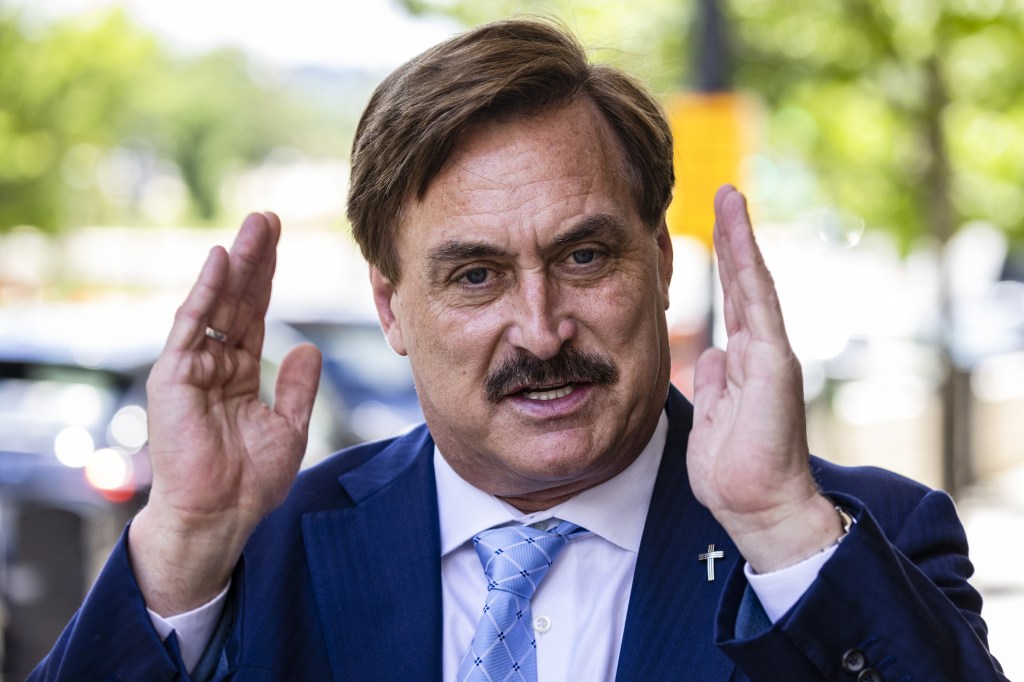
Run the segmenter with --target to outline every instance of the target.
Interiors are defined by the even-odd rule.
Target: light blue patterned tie
[[[457,677],[457,682],[498,682],[515,681],[536,682],[536,644],[533,630],[530,600],[557,555],[570,539],[588,532],[573,523],[563,521],[550,531],[541,531],[528,526],[512,526],[490,529],[474,537],[474,545],[488,580],[488,592],[482,615],[472,642],[460,665]]]

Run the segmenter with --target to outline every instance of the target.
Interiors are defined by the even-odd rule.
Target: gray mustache
[[[485,392],[488,400],[496,403],[509,394],[526,386],[541,386],[574,383],[612,384],[618,381],[619,373],[617,366],[605,355],[583,351],[573,347],[565,347],[554,357],[548,360],[542,360],[520,348],[489,374],[485,380]]]

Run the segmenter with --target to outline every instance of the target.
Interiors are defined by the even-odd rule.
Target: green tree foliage
[[[67,206],[63,204],[65,175],[74,175],[76,159],[80,160],[87,145],[99,149],[117,143],[115,132],[133,84],[151,72],[160,54],[152,39],[133,31],[121,16],[113,16],[104,23],[83,29],[62,25],[49,27],[36,34],[27,34],[14,16],[0,14],[0,229],[26,221],[51,230],[57,227]]]
[[[962,223],[976,218],[994,223],[1018,241],[1024,240],[1024,67],[1024,4],[1018,0],[845,0],[841,2],[810,2],[806,0],[720,0],[729,24],[736,87],[757,93],[766,105],[759,159],[773,191],[763,193],[762,210],[771,217],[788,218],[800,204],[833,203],[862,217],[870,228],[888,229],[906,245],[923,233],[945,240]],[[628,64],[663,92],[693,82],[691,52],[698,31],[693,1],[647,0],[636,3],[610,3],[597,0],[501,0],[485,4],[460,0],[404,0],[412,11],[445,13],[471,25],[515,13],[533,13],[559,17],[589,44],[610,45],[641,56]],[[805,182],[808,166],[815,181]]]
[[[688,62],[686,37],[694,12],[693,3],[664,0],[634,0],[616,3],[602,0],[494,0],[487,2],[473,2],[469,0],[401,0],[402,4],[414,14],[442,14],[453,18],[469,27],[504,17],[525,16],[555,19],[570,28],[594,54],[596,59],[612,62],[646,79],[654,91],[667,93],[680,87]]]
[[[220,181],[229,168],[258,162],[278,146],[286,143],[293,113],[287,109],[288,99],[277,97],[273,90],[257,86],[248,76],[246,56],[236,51],[226,50],[207,54],[172,69],[162,71],[159,77],[139,84],[138,100],[133,108],[133,118],[126,128],[128,144],[141,145],[139,152],[144,159],[150,151],[175,163],[189,192],[195,212],[200,220],[209,220],[217,216]]]
[[[991,221],[1019,240],[1024,235],[1024,104],[1019,95],[1024,77],[1024,14],[1021,4],[996,0],[851,0],[840,3],[809,3],[798,0],[731,0],[738,57],[738,83],[757,90],[770,103],[769,142],[776,153],[795,153],[810,161],[832,199],[866,218],[868,225],[890,229],[906,243],[923,232],[945,240],[963,222],[972,219]]]
[[[147,222],[139,207],[148,181],[159,175],[177,178],[186,188],[187,218],[202,223],[217,218],[219,188],[227,171],[262,160],[273,148],[293,144],[310,146],[301,136],[313,114],[280,92],[280,87],[253,80],[253,66],[237,51],[221,51],[190,57],[174,55],[149,33],[132,23],[123,12],[113,11],[93,18],[34,25],[0,5],[0,231],[25,223],[53,232],[75,224],[121,221]]]

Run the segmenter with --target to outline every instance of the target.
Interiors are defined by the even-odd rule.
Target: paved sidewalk
[[[1024,682],[1024,466],[1020,466],[990,481],[985,481],[966,490],[958,500],[958,508],[966,527],[976,573],[972,582],[981,592],[985,599],[982,613],[989,625],[991,649],[1001,663],[1008,678],[1013,682]]]

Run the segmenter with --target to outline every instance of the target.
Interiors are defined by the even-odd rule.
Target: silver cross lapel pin
[[[715,550],[715,544],[709,544],[707,552],[698,555],[698,561],[707,561],[707,581],[714,581],[715,579],[714,563],[716,559],[720,559],[724,558],[724,552],[721,550]]]

